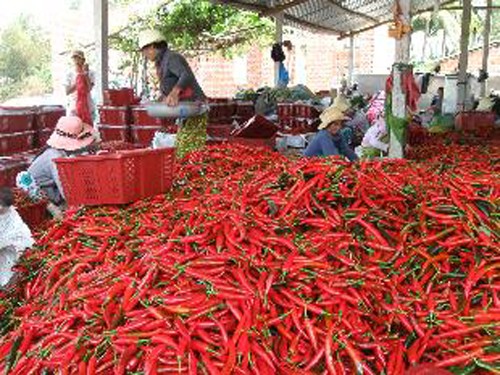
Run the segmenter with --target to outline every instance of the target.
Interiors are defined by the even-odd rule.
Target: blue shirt
[[[347,157],[351,161],[359,160],[354,151],[348,147],[340,133],[333,135],[327,130],[323,129],[318,132],[310,144],[309,144],[303,154],[308,157],[321,156],[328,156],[339,155]]]

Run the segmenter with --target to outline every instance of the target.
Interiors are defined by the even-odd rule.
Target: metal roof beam
[[[338,39],[340,40],[359,34],[373,29],[393,21],[393,19],[392,18],[387,20],[379,22],[376,24],[356,30],[355,30],[348,32],[341,33],[340,37]],[[411,17],[418,15],[429,12],[431,12],[436,8],[434,6],[411,13]],[[448,0],[441,3],[440,6],[441,7],[455,2],[455,0]],[[446,10],[446,8],[441,8],[438,10]]]
[[[380,21],[375,18],[367,15],[345,7],[338,3],[334,0],[328,0],[329,4],[330,3],[344,12],[354,16],[362,18],[370,21],[374,23],[378,23]]]
[[[305,21],[296,17],[285,14],[284,17],[285,19],[303,26],[309,28],[331,34],[336,34],[338,35],[342,33],[340,32],[342,31],[331,28],[324,26],[319,25]]]
[[[284,19],[297,24],[307,28],[331,34],[341,34],[342,31],[331,28],[315,24],[301,19],[284,13]],[[256,12],[262,14],[272,9],[265,6],[250,4],[242,3],[236,0],[211,0],[216,3],[238,7],[238,8]]]
[[[265,6],[258,5],[256,4],[252,4],[242,3],[236,0],[212,0],[212,2],[224,5],[227,5],[237,7],[241,9],[261,13],[265,12],[271,9]]]
[[[288,3],[276,6],[273,7],[268,10],[261,12],[261,16],[272,16],[281,12],[309,1],[311,0],[295,0]]]

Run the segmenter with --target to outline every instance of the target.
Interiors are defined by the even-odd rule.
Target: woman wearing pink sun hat
[[[60,206],[64,204],[64,192],[58,174],[56,165],[53,160],[59,158],[70,157],[95,152],[97,149],[97,138],[91,125],[83,123],[80,117],[70,116],[60,118],[53,133],[47,141],[45,146],[34,159],[26,172],[21,172],[17,179],[17,186],[31,193],[42,191],[54,206]]]

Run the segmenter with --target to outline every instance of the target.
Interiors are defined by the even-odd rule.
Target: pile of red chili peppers
[[[1,301],[6,319],[0,325],[0,371],[15,374],[380,374],[402,374],[417,364],[428,363],[460,373],[487,374],[500,370],[500,256],[499,231],[500,175],[498,145],[470,146],[440,143],[412,150],[414,160],[348,163],[335,158],[292,160],[268,151],[240,146],[220,146],[193,153],[181,162],[173,192],[123,208],[93,208],[69,212],[65,220],[40,237],[37,248],[24,257],[18,291]]]

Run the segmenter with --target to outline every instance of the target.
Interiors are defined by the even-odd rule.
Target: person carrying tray
[[[139,47],[143,55],[150,61],[155,63],[156,68],[160,82],[160,88],[162,95],[162,102],[169,106],[178,106],[181,101],[205,101],[206,97],[186,59],[180,54],[170,49],[164,36],[158,30],[146,30],[139,35]],[[208,118],[207,113],[185,119],[178,120],[179,128],[176,138],[176,153],[178,157],[182,158],[188,153],[204,146],[206,142],[206,129]]]

